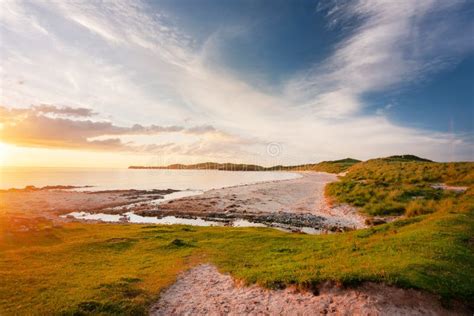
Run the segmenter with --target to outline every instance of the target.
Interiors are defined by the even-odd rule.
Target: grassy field
[[[474,163],[470,162],[461,163],[442,163],[428,162],[410,159],[397,158],[374,159],[356,164],[350,168],[346,176],[341,178],[339,182],[329,184],[326,188],[327,195],[339,202],[348,203],[361,209],[361,211],[369,215],[398,215],[405,214],[409,216],[414,216],[433,212],[440,208],[445,208],[450,206],[463,194],[452,191],[435,189],[431,185],[439,183],[444,183],[449,185],[474,187]]]
[[[474,300],[474,256],[473,252],[474,218],[472,211],[452,209],[407,219],[369,229],[340,234],[316,236],[284,233],[271,229],[125,225],[73,223],[55,227],[46,221],[11,222],[11,218],[2,218],[2,239],[0,243],[0,314],[63,314],[67,315],[98,314],[145,314],[150,304],[158,297],[160,290],[172,283],[178,273],[201,262],[212,262],[222,270],[250,283],[257,283],[273,288],[294,285],[308,289],[324,280],[333,280],[350,286],[363,281],[381,281],[400,286],[422,289],[441,295],[446,301],[453,298],[468,302]],[[29,226],[29,231],[23,231],[25,226]]]
[[[331,184],[327,191],[333,198],[356,205],[369,214],[398,214],[406,212],[408,216],[392,223],[361,230],[337,234],[316,236],[286,233],[267,228],[243,228],[71,223],[56,226],[47,220],[0,214],[0,315],[19,314],[61,314],[65,315],[110,314],[143,315],[158,297],[161,290],[171,284],[179,273],[199,263],[212,262],[221,270],[249,283],[257,283],[270,288],[279,288],[291,285],[310,290],[320,282],[329,280],[351,286],[364,281],[383,282],[399,286],[420,289],[440,295],[447,304],[453,299],[460,300],[468,304],[474,301],[474,213],[473,163],[440,164],[396,158],[373,160],[353,165],[341,182]],[[456,193],[433,189],[430,185],[437,182],[470,187],[466,192]]]

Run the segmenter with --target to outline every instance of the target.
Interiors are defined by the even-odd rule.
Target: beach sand
[[[347,205],[330,205],[324,195],[324,189],[327,183],[339,180],[335,174],[316,172],[303,172],[301,178],[245,185],[207,191],[201,195],[174,200],[161,204],[153,210],[144,210],[139,214],[146,215],[169,215],[242,218],[258,222],[269,222],[274,221],[299,226],[310,226],[360,228],[365,227],[365,218],[358,213],[356,209]]]
[[[245,286],[234,280],[231,276],[219,273],[213,265],[205,264],[196,267],[182,274],[175,283],[160,295],[160,300],[150,309],[150,315],[156,316],[161,315],[317,315],[321,314],[338,315],[463,315],[462,311],[447,310],[441,306],[437,297],[429,294],[413,290],[401,289],[381,284],[371,283],[366,283],[356,288],[343,288],[334,284],[326,283],[315,289],[318,293],[296,291],[290,288],[282,290],[268,290],[255,285]]]

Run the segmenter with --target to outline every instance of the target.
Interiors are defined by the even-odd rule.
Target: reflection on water
[[[97,169],[75,168],[20,168],[0,167],[0,189],[23,188],[28,185],[33,185],[37,187],[52,185],[93,186],[87,191],[98,190],[133,189],[144,190],[158,189],[197,190],[208,190],[218,188],[262,182],[298,178],[299,174],[284,172],[220,171],[216,170],[158,170],[136,169]]]
[[[180,225],[203,226],[220,226],[243,227],[271,227],[286,232],[299,232],[309,234],[322,234],[324,231],[309,227],[293,227],[274,223],[270,226],[261,223],[253,222],[243,219],[237,219],[228,222],[226,221],[208,220],[197,217],[198,218],[184,218],[173,216],[167,216],[160,218],[149,216],[141,216],[132,212],[128,212],[123,214],[87,213],[89,212],[73,212],[60,217],[65,218],[72,217],[81,220],[93,220],[107,222],[117,222],[141,224],[153,224],[172,225],[176,224]]]
[[[232,226],[235,227],[269,227],[266,225],[261,223],[251,222],[247,220],[243,219],[237,219],[232,222]]]
[[[116,215],[100,213],[75,212],[60,216],[64,218],[71,216],[77,219],[84,220],[97,220],[105,222],[126,222],[140,224],[156,224],[171,225],[176,224],[198,226],[223,226],[226,224],[223,222],[211,221],[198,218],[194,219],[188,218],[181,218],[173,216],[167,216],[160,218],[148,216],[141,216],[136,214],[132,212],[128,212],[122,215]]]

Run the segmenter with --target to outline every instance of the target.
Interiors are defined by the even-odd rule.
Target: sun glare
[[[0,143],[0,166],[2,166],[5,162],[7,154],[8,148],[8,146],[3,143]]]

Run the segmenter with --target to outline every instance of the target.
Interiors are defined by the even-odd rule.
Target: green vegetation
[[[316,171],[334,173],[339,173],[343,172],[347,170],[354,165],[360,162],[359,160],[354,159],[350,158],[346,158],[346,159],[337,160],[333,161],[324,161],[320,163],[313,165],[315,166],[311,168],[308,170]]]
[[[432,162],[431,160],[423,158],[413,155],[405,154],[407,155],[395,155],[384,158],[382,158],[380,159],[389,162],[407,162],[411,161],[426,162]]]
[[[326,194],[339,202],[348,203],[359,208],[368,215],[400,215],[406,213],[409,217],[433,212],[440,208],[445,208],[464,193],[457,191],[436,189],[433,185],[439,183],[444,183],[450,185],[472,187],[474,183],[474,163],[468,162],[462,163],[443,163],[427,162],[413,155],[408,159],[404,156],[393,156],[388,158],[376,159],[356,164],[349,169],[347,175],[341,178],[339,182],[329,184],[326,189]]]

